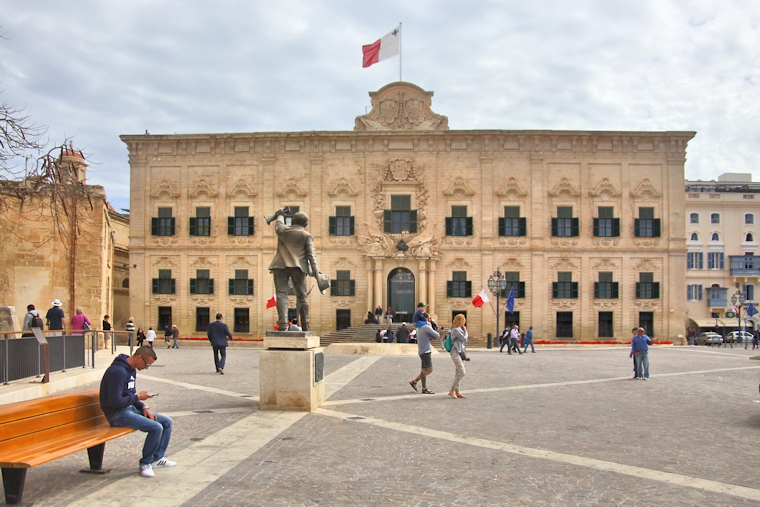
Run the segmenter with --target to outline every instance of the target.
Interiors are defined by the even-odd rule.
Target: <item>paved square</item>
[[[168,455],[180,463],[173,469],[157,469],[155,479],[144,479],[136,473],[143,436],[136,433],[107,444],[104,465],[113,471],[103,477],[77,473],[88,462],[84,452],[29,470],[23,501],[41,505],[150,505],[173,506],[292,505],[760,505],[760,477],[756,470],[760,426],[759,363],[749,360],[752,350],[700,347],[662,347],[651,350],[651,381],[634,380],[627,347],[545,349],[515,357],[493,350],[472,350],[461,389],[468,399],[455,400],[446,396],[455,371],[447,353],[433,356],[435,370],[428,381],[433,397],[415,393],[407,383],[419,370],[418,357],[326,356],[327,404],[313,414],[258,411],[258,350],[230,348],[224,376],[215,374],[210,349],[159,350],[156,366],[138,375],[138,388],[161,391],[150,407],[175,418],[175,429]]]

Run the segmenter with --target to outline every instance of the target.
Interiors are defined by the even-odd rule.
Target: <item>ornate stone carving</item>
[[[496,195],[503,197],[511,201],[519,200],[523,200],[528,194],[526,190],[522,188],[514,177],[510,177],[505,184],[500,190],[496,192]]]
[[[551,299],[553,306],[557,308],[567,309],[576,307],[578,303],[578,299]]]
[[[448,298],[449,304],[450,307],[455,308],[465,308],[469,307],[471,303],[469,299],[465,298]]]
[[[154,267],[166,267],[170,268],[179,267],[178,261],[172,258],[168,257],[160,257],[159,259],[154,261],[153,264]]]
[[[614,197],[621,197],[621,192],[612,185],[608,178],[604,178],[597,186],[589,191],[589,195],[593,197],[599,197],[601,200],[606,201]]]
[[[205,179],[201,179],[188,193],[188,196],[196,198],[214,198],[218,196],[218,192],[214,189],[207,183]]]
[[[505,271],[519,270],[525,266],[516,258],[508,258],[505,262],[501,264]]]
[[[557,197],[563,201],[567,201],[576,198],[580,196],[580,191],[570,183],[567,178],[562,178],[560,181],[553,189],[549,191],[549,195],[552,196]]]
[[[242,179],[239,179],[227,194],[231,197],[240,197],[244,198],[246,197],[251,198],[257,195],[256,191],[250,186]]]
[[[254,301],[254,297],[252,296],[229,296],[229,301],[234,304],[250,304]]]
[[[566,258],[560,258],[558,261],[551,265],[552,269],[559,270],[565,270],[563,271],[578,269],[578,268],[570,259]]]
[[[456,247],[464,247],[469,246],[473,244],[473,238],[470,236],[446,236],[443,241],[448,245]]]
[[[561,238],[551,237],[551,244],[558,247],[565,248],[577,245],[579,240],[576,238]]]
[[[210,261],[207,257],[199,257],[189,264],[191,266],[202,269],[205,268],[215,267],[215,264]]]
[[[352,245],[352,237],[344,236],[329,236],[328,240],[332,246],[345,247]]]
[[[455,257],[447,266],[454,269],[468,269],[472,267],[470,263],[466,259],[462,257]]]
[[[429,194],[424,184],[423,178],[424,166],[409,159],[389,159],[387,165],[377,166],[378,179],[371,191],[371,196],[374,202],[374,208],[373,213],[376,218],[378,228],[383,229],[384,211],[387,207],[386,198],[386,187],[398,189],[398,183],[405,183],[409,185],[405,190],[415,192],[418,231],[423,232],[427,226],[427,216],[426,211],[429,199]]]
[[[605,271],[609,271],[617,269],[618,265],[614,262],[609,259],[604,258],[600,260],[593,265],[594,269]]]
[[[384,233],[379,229],[365,222],[367,233],[363,235],[357,233],[357,240],[360,246],[359,250],[367,257],[385,257],[394,254],[396,251],[395,243],[390,236]]]
[[[457,177],[452,183],[447,190],[444,191],[444,195],[448,197],[453,198],[457,200],[461,200],[467,197],[471,197],[476,194],[473,189],[469,187],[465,181],[462,177]]]
[[[277,194],[279,197],[284,198],[289,200],[293,200],[304,197],[308,194],[299,186],[295,178],[289,178],[281,190]]]
[[[191,301],[195,303],[195,306],[205,306],[209,305],[215,301],[215,297],[213,295],[209,296],[205,295],[192,295],[190,298]]]
[[[340,257],[332,264],[336,268],[353,268],[355,265],[351,260],[346,257]]]
[[[246,258],[241,256],[237,256],[234,261],[228,263],[229,266],[233,268],[243,268],[252,267],[256,265],[251,262]]]
[[[192,236],[190,239],[190,243],[197,246],[205,246],[210,245],[216,242],[216,236],[203,237]]]
[[[153,298],[154,303],[160,305],[170,305],[176,303],[177,299],[175,295],[168,296],[164,295],[154,295]]]
[[[338,308],[352,308],[355,302],[355,298],[336,298],[335,305]]]
[[[426,92],[417,86],[410,83],[398,82],[387,85],[376,92],[370,92],[372,110],[367,114],[356,118],[354,130],[448,130],[448,121],[447,117],[433,113],[430,107],[432,100],[433,92]]]
[[[651,259],[643,259],[637,264],[636,264],[635,268],[637,271],[650,272],[655,270],[659,267],[656,261]]]
[[[619,241],[619,238],[609,237],[611,238],[605,237],[593,237],[592,242],[596,247],[610,248],[618,245]]]
[[[619,305],[615,302],[614,302],[606,300],[594,300],[594,305],[599,309],[605,310],[606,309],[613,309],[617,307]]]
[[[152,196],[166,202],[180,198],[180,192],[174,188],[167,180],[163,180],[156,189],[152,192]]]
[[[660,238],[649,238],[645,239],[641,238],[634,238],[633,243],[637,246],[641,248],[654,248],[660,245]]]
[[[153,239],[153,243],[162,247],[167,247],[173,245],[177,243],[177,239],[173,236],[154,236]]]
[[[644,201],[649,201],[661,197],[661,193],[657,191],[651,183],[649,179],[644,179],[637,187],[630,192],[630,195],[636,199]]]
[[[646,310],[655,309],[661,306],[660,300],[652,300],[638,299],[634,299],[633,302],[635,306],[642,310]]]
[[[526,245],[527,241],[524,237],[499,237],[498,240],[499,244],[507,247],[512,248],[518,247]]]
[[[339,182],[334,186],[332,190],[328,192],[328,195],[339,200],[346,201],[354,199],[358,196],[358,192],[355,191],[347,181],[345,178],[341,178]]]
[[[439,258],[441,255],[439,248],[440,243],[440,239],[435,239],[432,226],[428,231],[424,231],[420,233],[407,242],[411,256],[419,258]]]

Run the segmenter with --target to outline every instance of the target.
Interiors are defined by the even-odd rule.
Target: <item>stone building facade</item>
[[[125,135],[131,170],[130,264],[135,264],[130,293],[132,313],[150,325],[178,324],[183,335],[201,335],[208,318],[221,311],[237,335],[260,336],[276,321],[276,312],[264,306],[273,293],[273,280],[267,269],[276,249],[276,235],[264,218],[285,205],[308,213],[321,270],[334,280],[328,294],[310,293],[312,329],[323,334],[345,326],[361,325],[369,310],[392,307],[396,321],[410,319],[418,301],[425,301],[440,324],[449,325],[454,313],[466,312],[470,334],[482,342],[487,332],[496,333],[496,310],[501,322],[518,323],[523,331],[532,325],[537,340],[629,340],[631,326],[644,325],[659,339],[681,340],[683,334],[685,243],[683,183],[686,147],[694,132],[633,132],[449,130],[448,119],[431,111],[432,94],[410,83],[393,83],[371,94],[372,111],[357,118],[354,131],[176,135]],[[515,291],[514,313],[505,312],[503,297],[477,310],[470,302],[498,269]]]

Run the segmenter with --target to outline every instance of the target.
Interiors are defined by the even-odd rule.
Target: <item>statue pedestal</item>
[[[324,348],[319,346],[320,342],[319,336],[312,332],[284,332],[268,331],[263,342],[265,349],[260,352],[260,410],[301,411],[310,412],[321,406],[325,399],[324,382]]]

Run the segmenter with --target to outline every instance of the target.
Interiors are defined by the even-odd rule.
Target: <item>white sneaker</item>
[[[151,478],[155,477],[155,475],[152,469],[152,465],[150,464],[140,464],[140,475],[147,478]]]
[[[177,463],[173,461],[169,460],[165,458],[161,458],[153,464],[153,466],[158,467],[173,467],[177,465]]]

